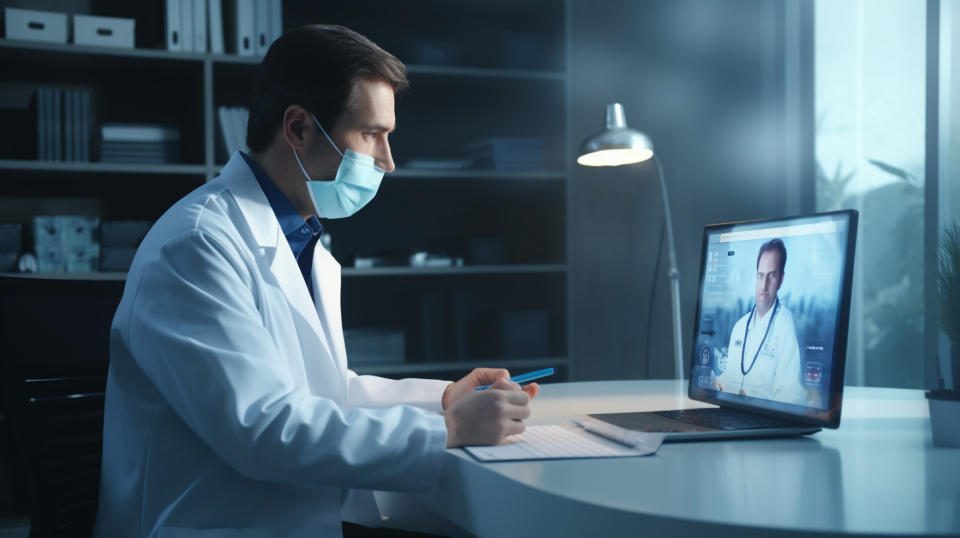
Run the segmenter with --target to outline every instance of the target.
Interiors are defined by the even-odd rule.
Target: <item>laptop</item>
[[[720,406],[698,409],[596,414],[588,416],[626,429],[665,433],[665,441],[814,434],[822,428],[838,428],[840,420],[855,244],[858,212],[850,210],[804,216],[709,225],[704,230],[698,305],[695,321],[688,395],[691,399]]]

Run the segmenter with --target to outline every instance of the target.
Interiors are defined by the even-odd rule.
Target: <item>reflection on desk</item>
[[[663,444],[657,455],[646,458],[490,463],[479,463],[461,450],[448,450],[441,487],[428,494],[409,494],[420,506],[479,536],[624,536],[641,534],[651,536],[769,536],[772,531],[790,531],[792,536],[832,534],[960,535],[960,450],[932,447],[923,391],[847,387],[840,430],[825,430],[810,437]],[[617,381],[542,385],[541,395],[534,401],[532,423],[556,423],[585,413],[636,411],[705,406],[686,399],[686,384],[675,381]]]

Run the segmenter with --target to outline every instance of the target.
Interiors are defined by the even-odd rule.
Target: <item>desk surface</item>
[[[655,456],[639,458],[480,463],[460,449],[449,450],[440,488],[417,497],[419,501],[471,533],[483,536],[659,535],[762,536],[777,528],[794,536],[821,534],[960,534],[960,449],[936,448],[931,443],[927,406],[921,390],[850,387],[845,389],[841,428],[798,438],[677,443],[665,443]],[[531,424],[552,424],[587,413],[690,408],[708,406],[685,398],[686,382],[653,380],[546,384],[533,404]]]

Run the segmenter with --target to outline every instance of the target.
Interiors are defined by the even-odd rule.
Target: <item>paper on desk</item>
[[[477,459],[483,462],[552,459],[628,457],[653,455],[659,448],[665,436],[661,433],[647,433],[641,434],[640,442],[633,448],[606,439],[571,424],[562,425],[528,426],[523,433],[508,437],[502,444],[494,446],[468,446],[464,449]]]

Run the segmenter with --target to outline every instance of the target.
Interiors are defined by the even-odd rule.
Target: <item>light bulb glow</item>
[[[642,149],[624,148],[622,149],[609,149],[596,151],[584,154],[578,157],[577,161],[579,165],[588,166],[619,166],[638,163],[650,159],[653,155],[653,151],[649,149]]]

